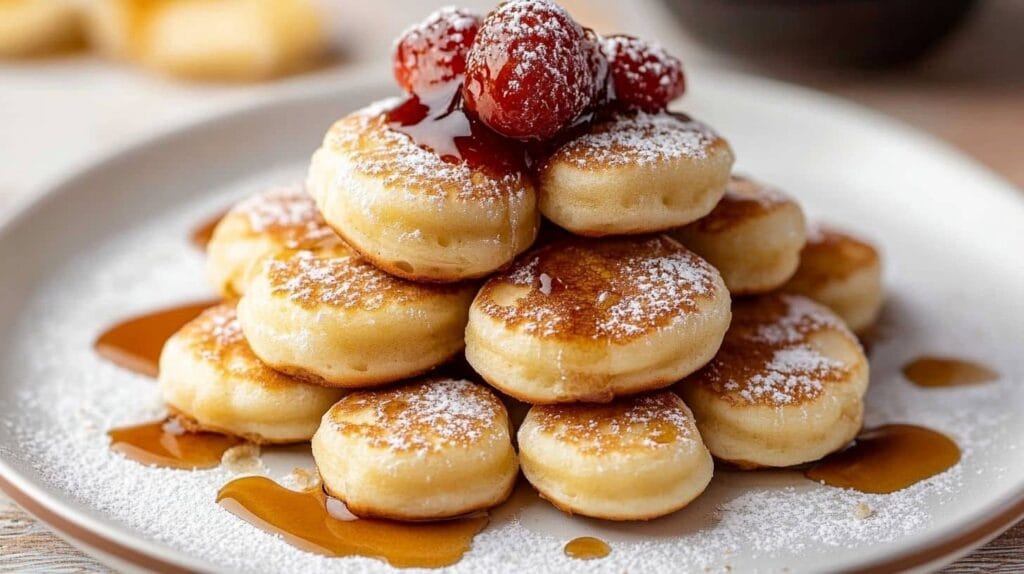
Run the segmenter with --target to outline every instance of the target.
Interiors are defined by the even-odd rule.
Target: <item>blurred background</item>
[[[446,2],[415,0],[176,0],[162,3],[207,6],[177,19],[184,30],[176,35],[168,23],[164,35],[178,42],[155,56],[138,55],[118,44],[116,24],[101,22],[90,46],[82,47],[67,24],[45,26],[46,15],[16,15],[9,6],[29,4],[74,5],[82,0],[0,0],[0,195],[0,209],[80,165],[136,139],[186,121],[316,83],[344,82],[347,77],[389,73],[392,40],[407,26]],[[625,32],[660,41],[683,60],[692,85],[697,85],[702,71],[723,68],[782,79],[846,97],[906,121],[949,141],[1019,186],[1024,185],[1024,0],[590,0],[563,0],[563,4],[581,21],[601,32]],[[317,12],[324,38],[303,30],[303,14],[273,14],[281,28],[296,30],[291,38],[261,24],[253,6],[309,2]],[[221,67],[202,60],[203,52],[229,51],[231,40],[244,45],[246,35],[256,39],[265,36],[282,45],[275,52],[249,57],[223,55]],[[139,0],[83,0],[93,6],[140,4]],[[490,0],[468,0],[462,3],[484,12],[495,4]],[[33,25],[56,46],[26,36]],[[258,78],[279,73],[274,80],[248,81],[245,73]]]
[[[179,125],[284,93],[374,75],[389,77],[392,40],[406,27],[447,2],[416,0],[57,0],[0,0],[0,216],[72,171],[133,142]],[[691,86],[711,70],[732,70],[800,84],[858,102],[931,133],[967,153],[1019,187],[1024,187],[1024,0],[560,0],[578,20],[602,33],[627,33],[658,41],[683,60]],[[30,519],[0,499],[0,543],[19,566],[101,568],[49,535]],[[1019,527],[951,568],[951,572],[1017,572],[1024,567],[1024,528]],[[486,13],[494,1],[466,0],[460,4]]]

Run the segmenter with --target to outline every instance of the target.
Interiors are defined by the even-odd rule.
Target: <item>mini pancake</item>
[[[863,334],[875,323],[881,309],[884,297],[881,274],[881,263],[878,251],[866,242],[851,235],[823,227],[813,226],[808,234],[807,242],[801,253],[799,266],[795,274],[782,289],[787,292],[802,294],[828,306],[845,321],[855,333]]]
[[[697,221],[674,231],[670,235],[704,258],[719,270],[732,295],[764,293],[779,288],[796,272],[805,238],[805,219],[801,208],[792,198],[775,188],[741,177],[732,177],[722,199],[709,214]]]
[[[249,198],[235,205],[218,223],[207,247],[208,258],[207,265],[210,278],[217,290],[228,299],[241,296],[253,273],[257,271],[265,258],[291,250],[314,250],[335,245],[341,240],[322,219],[313,200],[299,184],[272,189]]]
[[[619,114],[591,126],[588,131],[561,145],[543,164],[538,174],[541,213],[555,223],[576,234],[588,236],[647,233],[671,229],[694,221],[709,213],[723,195],[734,158],[729,144],[704,125],[684,115],[666,112],[654,114],[638,112],[630,114]]]
[[[138,63],[177,76],[209,80],[254,80],[265,79],[312,67],[325,56],[328,48],[328,36],[318,9],[311,0],[216,0],[93,0],[87,2],[90,34],[94,44],[110,56]]]
[[[625,398],[603,405],[581,403],[561,405],[533,406],[518,433],[522,472],[542,496],[564,512],[612,520],[647,520],[673,512],[685,506],[705,490],[713,475],[713,461],[694,423],[693,415],[680,398],[671,392]]]
[[[642,238],[568,239],[557,241],[519,258],[512,267],[491,277],[473,301],[466,333],[466,359],[485,380],[506,394],[533,404],[581,401],[606,402],[614,397],[665,387],[703,366],[716,352],[730,321],[730,297],[718,272],[705,261],[666,236],[651,236]]]
[[[464,348],[463,333],[475,287],[469,284],[431,285],[416,284],[390,275],[372,265],[343,243],[314,253],[307,251],[289,252],[266,260],[252,279],[239,303],[239,320],[255,354],[273,368],[315,383],[330,386],[357,388],[389,383],[427,371],[447,361]]]
[[[836,315],[827,308],[803,296],[772,294],[738,300],[733,307],[733,322],[718,353],[707,366],[678,384],[676,389],[693,411],[704,441],[714,456],[744,468],[789,466],[816,460],[845,446],[861,429],[864,397],[868,384],[868,362],[857,339]]]
[[[464,380],[432,379],[377,391],[363,391],[348,395],[327,412],[312,441],[313,454],[326,490],[345,503],[350,511],[358,516],[408,520],[442,519],[489,508],[501,503],[510,495],[518,473],[517,459],[511,443],[508,417],[501,401],[485,387]]]
[[[307,441],[312,437],[322,416],[344,393],[340,390],[308,385],[266,366],[253,354],[240,329],[234,304],[221,304],[207,310],[172,336],[164,346],[159,362],[159,383],[162,395],[169,407],[184,419],[187,427],[236,435],[257,443],[286,443]]]
[[[447,161],[433,152],[417,145],[409,136],[391,128],[384,113],[398,105],[393,101],[379,103],[343,118],[332,126],[311,162],[307,186],[328,222],[349,244],[377,266],[397,276],[419,281],[450,282],[483,276],[503,266],[533,243],[539,224],[535,191],[527,174],[514,170],[501,174],[460,161]]]
[[[83,35],[83,25],[80,7],[72,0],[0,0],[0,57],[24,57],[42,55],[73,47],[81,43]]]

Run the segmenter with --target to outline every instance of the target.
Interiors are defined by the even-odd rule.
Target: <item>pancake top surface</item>
[[[850,344],[859,346],[859,342],[837,316],[825,307],[805,297],[793,295],[765,295],[738,301],[734,304],[732,323],[715,358],[701,370],[684,380],[683,384],[697,384],[735,405],[789,406],[812,400],[821,395],[826,384],[843,380],[849,372],[850,365],[824,355],[812,343],[813,336],[831,331],[849,340]]]
[[[793,199],[778,189],[743,177],[733,176],[727,185],[724,196],[709,214],[692,224],[699,232],[714,233],[724,231],[751,219],[768,214],[786,205],[796,205]]]
[[[296,184],[272,189],[241,201],[230,210],[229,216],[242,218],[247,225],[249,232],[254,235],[269,235],[279,239],[284,246],[290,249],[297,249],[315,245],[321,242],[339,239],[335,233],[324,221],[312,198],[301,185]]]
[[[694,439],[692,418],[681,399],[673,393],[663,392],[657,394],[623,398],[607,404],[592,404],[584,403],[536,406],[531,411],[531,419],[536,423],[536,431],[572,446],[588,456],[663,448],[679,441]]]
[[[223,374],[243,378],[267,387],[280,388],[297,384],[295,380],[268,367],[256,357],[245,338],[237,318],[235,304],[223,303],[205,310],[195,319],[184,326],[175,336],[183,340],[196,356]]]
[[[357,392],[347,395],[328,412],[333,429],[342,434],[367,441],[370,446],[400,452],[435,452],[449,448],[467,447],[494,436],[493,430],[506,415],[502,404],[498,398],[484,387],[465,380],[445,379],[433,379],[378,391]]]
[[[467,288],[465,284],[419,284],[393,276],[377,268],[346,246],[339,244],[328,250],[320,252],[301,251],[283,255],[267,261],[265,271],[274,295],[284,297],[304,308],[313,309],[323,306],[339,309],[373,311],[394,304],[406,304],[436,296],[456,293]]]
[[[523,196],[532,185],[527,174],[513,171],[496,178],[486,170],[473,168],[463,161],[447,161],[433,152],[418,145],[407,135],[390,128],[384,115],[389,108],[396,105],[395,100],[384,100],[349,115],[334,124],[325,138],[324,147],[344,154],[353,171],[378,180],[388,190],[403,192],[416,199],[422,199],[507,202],[511,196]],[[346,192],[358,196],[366,186],[355,182],[340,181]]]
[[[794,280],[818,283],[840,278],[844,278],[863,268],[877,265],[879,261],[879,254],[873,246],[851,235],[819,225],[809,227],[805,245],[801,253],[801,262]]]
[[[705,125],[684,115],[668,112],[651,113],[636,112],[632,113],[618,113],[607,119],[593,124],[588,131],[570,140],[557,149],[549,158],[548,164],[565,163],[577,168],[599,170],[604,168],[651,164],[678,159],[706,159],[712,147],[726,145],[724,141]]]
[[[665,235],[638,239],[617,238],[596,240],[564,239],[521,257],[508,269],[493,276],[484,286],[477,298],[478,309],[492,318],[537,337],[558,339],[583,338],[624,343],[664,327],[699,309],[700,304],[719,296],[720,280],[717,271],[705,261]]]

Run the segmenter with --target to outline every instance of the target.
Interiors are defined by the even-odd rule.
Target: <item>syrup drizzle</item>
[[[254,476],[237,479],[227,484],[218,492],[217,502],[232,513],[266,531],[281,536],[291,544],[305,550],[335,557],[362,556],[385,560],[394,567],[412,567],[435,568],[455,564],[469,550],[472,540],[489,522],[488,514],[479,514],[438,522],[407,523],[373,519],[360,519],[349,515],[341,502],[327,496],[319,487],[302,492],[292,491],[265,477]]]
[[[602,540],[592,537],[580,537],[572,540],[565,545],[564,552],[567,556],[577,559],[587,560],[603,558],[609,555],[611,550],[608,544]]]
[[[959,447],[948,436],[923,427],[904,424],[891,424],[863,431],[849,448],[830,455],[807,470],[805,474],[808,478],[833,486],[853,489],[864,493],[887,494],[903,489],[944,471],[958,463],[961,455]]]
[[[159,357],[164,344],[168,338],[207,308],[217,304],[217,301],[205,301],[164,309],[129,319],[114,325],[99,336],[95,343],[95,349],[101,356],[122,367],[143,375],[154,377],[158,374]]]
[[[227,214],[226,211],[218,214],[205,221],[199,226],[194,229],[190,237],[192,243],[201,250],[205,250],[211,240],[214,230],[220,222]]]
[[[459,84],[441,87],[422,97],[413,96],[384,114],[390,128],[405,134],[420,146],[433,152],[448,163],[466,162],[470,167],[487,170],[492,176],[500,178],[510,174],[525,172],[529,164],[524,145],[520,143],[501,136],[467,113],[463,105]]]
[[[130,459],[145,465],[182,469],[204,469],[218,466],[225,451],[243,442],[241,438],[210,432],[188,432],[173,416],[164,420],[112,429],[107,433],[111,440],[110,448]]]
[[[905,377],[916,385],[924,387],[942,387],[979,384],[995,381],[999,378],[999,373],[979,363],[954,358],[925,356],[915,359],[904,366],[902,370]]]

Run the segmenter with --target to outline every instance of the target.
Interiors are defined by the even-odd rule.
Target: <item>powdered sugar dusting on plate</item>
[[[155,419],[165,414],[154,381],[117,368],[97,357],[92,348],[93,337],[116,320],[177,303],[208,298],[212,292],[205,279],[204,260],[187,242],[194,224],[226,203],[269,181],[282,181],[278,173],[264,173],[221,194],[204,194],[209,203],[186,207],[111,236],[110,242],[54,267],[25,304],[8,345],[0,351],[5,377],[0,390],[0,456],[19,473],[52,489],[53,496],[115,526],[120,541],[130,545],[140,538],[161,544],[177,556],[190,555],[195,570],[283,573],[395,572],[381,561],[365,558],[333,559],[302,551],[230,514],[215,503],[217,490],[235,476],[226,470],[182,471],[141,466],[110,451],[105,433],[108,428]],[[903,545],[951,527],[1010,490],[1020,474],[1021,441],[1016,413],[1006,407],[1021,402],[1019,363],[1002,363],[1006,379],[990,385],[937,391],[921,390],[900,380],[898,361],[922,341],[919,326],[909,330],[903,321],[899,339],[878,343],[873,354],[875,379],[867,399],[866,425],[903,421],[939,430],[954,438],[963,451],[961,463],[946,472],[891,495],[870,495],[822,486],[789,471],[741,473],[718,470],[708,490],[685,509],[655,522],[618,524],[566,516],[540,500],[498,510],[465,557],[445,573],[581,571],[613,573],[671,571],[747,572],[788,566],[791,571],[851,564],[889,544]],[[947,310],[941,320],[950,328],[942,335],[971,354],[992,347],[993,358],[1011,356],[1013,342],[996,336],[1009,324],[994,316],[994,334],[968,332],[976,323],[976,292],[897,275],[897,295],[909,296],[915,318],[921,318],[948,294],[972,303]],[[313,468],[308,452],[273,447],[263,449],[262,458],[270,474],[280,482],[296,467]],[[581,562],[566,557],[561,550],[567,540],[587,534],[610,542],[613,552],[604,560]],[[855,510],[862,502],[873,510],[867,519],[856,518]],[[297,164],[288,177],[298,176],[306,166]]]

